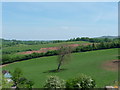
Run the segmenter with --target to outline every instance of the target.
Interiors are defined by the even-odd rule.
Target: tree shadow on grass
[[[61,72],[66,70],[68,69],[63,69],[65,68],[61,69],[58,71],[57,69],[51,70],[49,70],[42,73],[56,73]]]

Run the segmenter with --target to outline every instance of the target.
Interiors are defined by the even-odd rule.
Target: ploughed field
[[[47,77],[47,76],[54,75],[58,76],[61,78],[66,80],[79,75],[81,74],[85,74],[92,77],[96,81],[97,87],[103,87],[107,85],[111,85],[113,81],[118,79],[117,65],[118,64],[114,62],[117,62],[118,57],[118,49],[117,48],[113,49],[109,49],[101,50],[92,51],[77,53],[72,53],[70,61],[65,63],[62,67],[61,66],[62,71],[56,73],[54,72],[49,72],[56,69],[57,67],[57,56],[42,57],[38,58],[31,59],[24,61],[17,62],[7,65],[3,67],[3,70],[9,70],[12,72],[15,68],[19,68],[23,70],[24,76],[31,80],[33,80],[35,83],[34,88],[42,88],[44,84]],[[108,64],[111,63],[113,64]]]

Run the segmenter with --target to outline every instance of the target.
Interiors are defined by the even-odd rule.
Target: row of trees
[[[23,45],[38,45],[42,44],[57,43],[65,42],[80,41],[85,41],[94,43],[107,42],[114,42],[120,40],[117,38],[113,39],[103,38],[93,38],[83,37],[81,38],[77,37],[79,38],[75,38],[68,40],[60,40],[46,41],[28,41],[14,40],[3,40],[5,39],[0,40],[0,45],[1,43],[0,47],[2,48],[2,54],[9,54],[21,52],[35,50],[37,50],[32,48],[22,49],[10,50],[4,47],[6,47],[14,46],[18,45],[17,48],[20,44],[21,47],[21,43]]]
[[[68,41],[86,41],[94,43],[105,42],[110,42],[118,40],[119,38],[110,39],[108,38],[95,38],[83,37],[79,38],[81,37],[76,37],[78,38],[75,38],[67,40]]]
[[[49,51],[45,53],[34,53],[26,55],[18,55],[20,54],[12,55],[3,55],[2,58],[2,64],[5,64],[14,62],[19,61],[26,60],[30,59],[35,58],[46,56],[50,56],[57,55],[61,53],[61,56],[63,56],[62,53],[64,53],[59,50],[54,50],[56,51]],[[74,52],[72,53],[77,52],[82,52],[96,50],[106,49],[115,48],[119,48],[120,47],[120,43],[118,42],[103,42],[99,43],[96,43],[98,44],[94,43],[91,45],[83,46],[79,46],[72,50],[71,52]]]
[[[65,40],[52,40],[46,41],[40,40],[42,41],[36,40],[30,40],[26,41],[20,40],[13,40],[15,39],[11,40],[0,39],[0,43],[2,43],[2,47],[8,47],[17,45],[21,44],[30,45],[37,45],[42,44],[55,43],[65,42]]]
[[[31,45],[46,44],[51,43],[59,43],[64,42],[77,41],[83,41],[94,42],[98,43],[99,42],[111,42],[117,40],[118,38],[111,39],[107,38],[96,38],[82,37],[81,38],[80,37],[74,38],[67,40],[53,40],[45,41],[33,40],[35,41],[31,40],[27,41],[19,40],[13,40],[15,39],[11,40],[0,39],[0,43],[2,43],[2,47],[7,47],[16,45],[20,44]]]
[[[82,52],[96,50],[106,49],[115,48],[120,48],[120,43],[118,42],[102,42],[100,43],[95,43],[97,44],[93,43],[92,45],[83,46],[79,46],[72,52]]]
[[[6,64],[14,62],[26,60],[30,59],[35,58],[46,56],[48,56],[57,55],[58,53],[58,51],[49,51],[45,53],[35,53],[23,55],[18,54],[10,55],[2,55],[2,64]]]

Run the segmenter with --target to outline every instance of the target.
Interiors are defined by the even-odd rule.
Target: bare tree
[[[70,55],[72,51],[72,47],[68,45],[62,45],[60,46],[58,52],[59,50],[58,60],[58,64],[57,71],[59,71],[61,66],[63,63],[64,62],[70,59]]]

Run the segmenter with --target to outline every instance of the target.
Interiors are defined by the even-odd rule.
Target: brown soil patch
[[[60,48],[58,47],[50,47],[46,48],[41,48],[40,50],[32,51],[21,52],[17,54],[26,54],[39,53],[44,53],[50,50],[58,50]],[[91,43],[85,43],[81,44],[70,44],[66,46],[70,46],[74,48],[78,46],[80,46],[85,45],[83,46],[91,45]]]
[[[112,71],[118,71],[118,64],[120,64],[120,60],[112,60],[110,61],[106,61],[102,66],[104,69]]]
[[[39,53],[44,53],[50,50],[58,50],[60,48],[58,47],[49,47],[47,48],[41,48],[40,50],[32,51],[21,52],[18,54],[26,54]],[[80,45],[81,44],[71,44],[67,46],[76,47]]]
[[[3,64],[5,65],[0,65],[0,69],[1,68],[8,65],[9,64]]]

